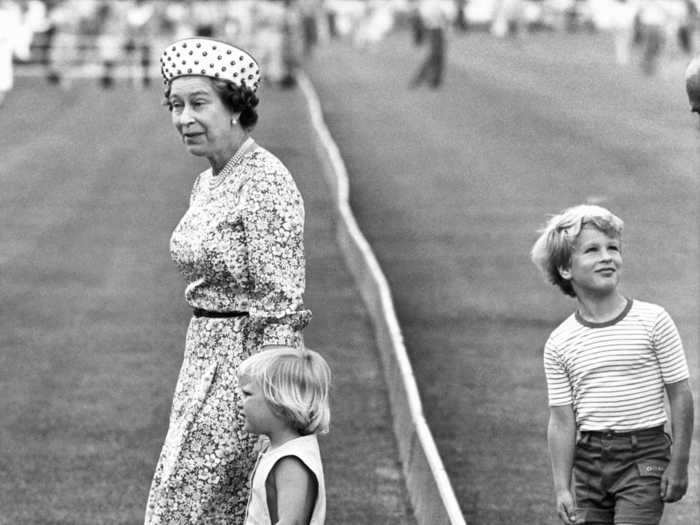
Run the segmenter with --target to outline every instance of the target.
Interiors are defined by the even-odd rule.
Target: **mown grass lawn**
[[[450,34],[445,84],[440,90],[408,89],[408,83],[427,50],[413,46],[408,32],[398,32],[381,45],[359,51],[340,41],[319,52],[309,69],[321,97],[329,125],[349,169],[353,209],[387,276],[431,427],[468,524],[557,524],[545,436],[548,411],[541,352],[549,332],[573,310],[575,304],[543,281],[529,259],[529,250],[548,214],[588,200],[609,206],[625,220],[623,293],[664,305],[677,323],[686,346],[696,393],[698,389],[698,240],[698,133],[684,93],[682,55],[665,56],[659,77],[645,77],[636,67],[620,68],[615,63],[610,35],[539,33],[501,41],[485,33]],[[681,504],[668,506],[666,523],[694,523],[700,519],[699,483],[700,431],[696,431],[690,490]]]
[[[189,311],[184,302],[182,281],[168,255],[169,235],[186,207],[194,175],[205,166],[182,151],[156,88],[142,92],[123,85],[101,92],[93,82],[78,82],[67,92],[45,85],[41,79],[20,78],[0,112],[0,185],[0,221],[4,228],[0,240],[0,343],[0,525],[84,525],[141,523],[150,481],[165,434],[171,398],[182,357]],[[326,354],[334,372],[332,432],[322,439],[328,495],[328,520],[333,524],[412,523],[391,429],[386,393],[367,315],[335,245],[330,198],[314,154],[300,92],[269,92],[262,95],[258,140],[278,154],[296,177],[307,204],[307,303],[316,316],[305,334],[308,345]]]

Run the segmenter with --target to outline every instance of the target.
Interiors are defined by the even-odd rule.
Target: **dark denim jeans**
[[[669,462],[670,456],[671,438],[663,431],[663,426],[631,432],[617,433],[611,431],[597,432],[582,432],[576,446],[574,462],[574,470],[577,523],[598,524],[630,523],[637,525],[658,525],[663,511],[663,502],[660,495],[660,479]]]

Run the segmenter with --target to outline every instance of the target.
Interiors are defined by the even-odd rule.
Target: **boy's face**
[[[569,268],[560,268],[560,274],[565,279],[570,280],[578,296],[579,291],[589,294],[598,295],[607,295],[615,291],[619,282],[622,267],[621,244],[619,237],[611,237],[593,226],[587,225],[582,228],[573,251]]]
[[[272,411],[263,394],[260,384],[255,380],[246,375],[239,376],[239,383],[243,396],[243,412],[246,419],[245,430],[251,433],[269,435],[269,433],[279,425],[279,418]]]

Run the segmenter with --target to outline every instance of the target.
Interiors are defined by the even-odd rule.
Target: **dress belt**
[[[245,317],[249,315],[249,312],[245,311],[232,311],[228,312],[214,311],[207,310],[199,308],[194,308],[193,313],[195,317],[220,318],[228,318]]]
[[[657,435],[664,432],[664,425],[659,425],[659,426],[643,429],[619,432],[613,430],[591,431],[582,431],[581,434],[596,438],[600,438],[611,439],[616,437],[620,437],[624,438],[629,437],[643,437]]]

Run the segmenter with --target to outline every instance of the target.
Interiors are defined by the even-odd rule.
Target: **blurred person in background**
[[[498,0],[496,9],[491,27],[491,34],[498,37],[513,37],[517,35],[522,24],[524,7],[522,0]]]
[[[454,0],[455,5],[454,27],[459,31],[463,32],[467,31],[469,25],[466,16],[466,12],[467,0]]]
[[[110,88],[114,83],[114,69],[121,56],[125,46],[126,24],[126,14],[125,10],[126,4],[122,2],[112,2],[108,0],[103,0],[98,10],[98,24],[99,31],[96,41],[97,48],[102,70],[100,81],[101,87]]]
[[[331,6],[330,2],[327,1],[322,3],[322,8],[325,18],[325,22],[327,26],[329,39],[334,39],[340,36],[336,22],[337,20],[337,13],[335,9]],[[294,0],[284,0],[287,2],[291,2]]]
[[[631,55],[634,37],[635,25],[635,19],[637,12],[637,3],[633,0],[614,0],[608,5],[609,15],[609,22],[610,30],[613,35],[616,63],[620,65],[628,65],[631,61]]]
[[[369,0],[365,5],[364,15],[360,21],[358,28],[354,35],[354,45],[360,49],[368,49],[376,48],[379,44],[393,28],[394,24],[394,16],[391,6],[382,0]]]
[[[255,25],[254,20],[256,7],[255,3],[235,0],[231,0],[226,5],[224,10],[223,23],[222,29],[224,38],[228,41],[235,42],[241,47],[248,49],[254,48],[255,32]]]
[[[284,55],[284,24],[286,13],[286,7],[283,2],[267,0],[260,0],[255,4],[254,11],[255,43],[252,50],[258,61],[266,82],[275,85],[279,85],[284,77],[285,71],[283,59]]]
[[[666,27],[669,22],[669,18],[668,14],[659,0],[640,0],[637,16],[639,27],[639,38],[642,49],[641,66],[644,73],[648,75],[654,74],[657,68],[660,55],[665,43],[666,31]]]
[[[173,232],[169,251],[186,280],[185,298],[193,310],[186,337],[184,356],[173,399],[169,427],[153,478],[146,511],[145,524],[244,523],[249,477],[255,463],[257,438],[246,432],[237,375],[239,364],[250,355],[281,346],[302,346],[301,332],[311,316],[303,307],[305,268],[303,237],[305,212],[302,197],[289,171],[276,156],[258,145],[250,135],[257,122],[257,89],[261,73],[255,59],[242,49],[220,41],[194,37],[170,44],[161,55],[161,70],[165,83],[165,98],[173,124],[190,154],[207,159],[211,167],[195,177],[189,208]]]
[[[173,1],[166,3],[164,16],[169,22],[172,27],[173,33],[173,41],[195,35],[195,30],[194,23],[190,16],[190,11],[188,7],[184,2]]]
[[[15,49],[14,54],[16,59],[25,62],[31,60],[31,49],[33,42],[35,33],[42,30],[46,27],[45,9],[42,10],[43,3],[33,0],[14,0],[19,9],[19,22],[15,29]]]
[[[53,27],[53,34],[49,56],[47,79],[51,84],[58,84],[65,88],[69,88],[72,80],[74,68],[79,64],[81,53],[80,47],[81,43],[80,32],[83,20],[86,15],[85,9],[91,7],[88,2],[84,3],[79,0],[66,0],[54,4],[49,12],[50,23]]]
[[[686,90],[691,111],[699,116],[700,116],[700,56],[696,56],[689,64],[685,72],[685,76]]]
[[[125,48],[129,77],[133,85],[144,87],[150,85],[151,45],[155,31],[156,21],[154,4],[147,0],[135,0],[132,2],[128,2],[126,8],[126,28],[127,36]]]
[[[77,55],[81,71],[78,75],[84,75],[87,69],[99,62],[99,58],[96,43],[102,29],[102,21],[100,17],[101,0],[85,0],[81,5],[81,14],[78,25]]]
[[[19,31],[22,25],[22,13],[20,7],[16,2],[9,0],[0,0],[0,107],[3,103],[7,94],[12,88],[14,84],[14,71],[13,62],[20,38]]]
[[[196,0],[188,2],[190,9],[189,15],[194,24],[194,33],[196,36],[209,37],[214,37],[219,36],[221,21],[220,17],[221,11],[221,6],[218,1],[208,0]]]
[[[280,87],[287,88],[293,87],[296,83],[296,72],[301,64],[302,51],[301,20],[300,14],[294,0],[284,0],[285,8],[282,31],[283,35],[283,42],[282,46],[283,52],[283,75],[280,83]]]
[[[419,7],[419,12],[426,42],[428,46],[428,53],[408,87],[415,88],[426,82],[432,89],[437,89],[442,83],[444,75],[446,46],[446,30],[448,18],[440,0],[421,0]]]
[[[28,4],[27,17],[28,23],[33,32],[32,43],[34,47],[33,52],[38,63],[46,67],[49,61],[49,51],[51,44],[54,29],[49,18],[49,9],[54,0],[29,0]]]
[[[319,36],[318,18],[321,5],[319,0],[297,0],[298,7],[301,19],[302,31],[303,52],[304,56],[310,56],[318,42]]]
[[[149,25],[149,32],[150,48],[149,59],[151,63],[150,67],[153,68],[152,64],[157,63],[157,57],[153,53],[160,53],[160,50],[165,48],[167,44],[181,38],[178,33],[179,29],[176,20],[170,16],[170,9],[171,3],[163,0],[156,0],[153,4],[153,13]],[[192,36],[192,33],[188,33],[184,36]]]
[[[680,21],[677,34],[681,50],[687,54],[691,54],[694,49],[694,33],[696,29],[696,25],[698,16],[698,10],[696,5],[693,0],[683,0],[684,7],[684,11]]]
[[[409,16],[412,39],[413,44],[417,46],[422,44],[424,37],[424,30],[420,13],[420,0],[409,0]]]

